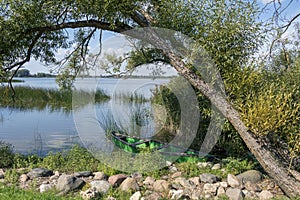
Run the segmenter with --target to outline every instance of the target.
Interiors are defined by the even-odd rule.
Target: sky
[[[118,39],[117,41],[113,42],[116,37],[117,34],[111,32],[105,31],[103,33],[103,45],[107,44],[105,45],[108,47],[103,48],[103,52],[120,51],[122,44],[123,43],[118,43]],[[39,72],[48,73],[50,73],[51,68],[47,66],[45,66],[39,62],[32,59],[30,62],[25,64],[25,68],[30,70],[31,74],[35,74]],[[300,12],[300,0],[293,0],[289,7],[284,11],[284,15],[286,19],[290,19],[298,13]],[[274,4],[269,4],[265,9],[264,13],[261,15],[259,20],[265,21],[267,19],[271,18],[274,11]],[[91,41],[89,48],[93,51],[93,50],[97,50],[98,42],[98,38],[93,38],[95,39]],[[61,50],[58,50],[56,55],[58,59],[63,58],[63,57],[69,50],[63,49],[59,49]],[[262,8],[266,6],[271,0],[259,0],[258,5]],[[285,7],[291,1],[289,0],[277,0],[275,1],[281,3],[282,7]],[[284,36],[285,36],[289,35],[293,33],[293,28],[290,28]],[[138,73],[139,75],[145,73],[150,73],[145,70],[146,69],[141,69]],[[167,70],[167,74],[174,75],[176,74],[174,70]],[[275,6],[280,6],[278,5],[280,4],[276,3]],[[296,21],[300,22],[300,16],[298,20]]]

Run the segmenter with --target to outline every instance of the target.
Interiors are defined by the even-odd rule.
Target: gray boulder
[[[81,172],[75,172],[74,175],[76,177],[88,177],[93,175],[91,171],[83,171]]]
[[[107,180],[108,178],[108,177],[105,173],[101,172],[95,172],[94,175],[94,179],[97,180]]]
[[[228,188],[226,192],[226,195],[229,199],[234,200],[243,200],[244,196],[243,192],[239,189],[237,188]]]
[[[261,182],[263,177],[261,172],[260,172],[256,170],[249,170],[245,172],[238,175],[237,174],[237,178],[241,181],[239,182],[243,183],[249,182],[255,184]]]
[[[31,179],[32,179],[40,177],[44,177],[51,176],[53,175],[53,171],[51,170],[50,170],[43,168],[36,168],[32,169],[28,174],[27,172],[27,176]]]
[[[85,184],[85,183],[82,179],[72,176],[63,174],[58,178],[56,188],[59,192],[67,193],[71,191],[73,191],[80,190]]]
[[[108,181],[102,180],[95,180],[97,181],[93,181],[89,184],[93,187],[91,188],[95,188],[96,191],[101,193],[106,194],[108,191],[111,185],[110,185]]]
[[[221,179],[215,175],[207,173],[205,173],[200,175],[200,179],[202,183],[215,183],[219,180]]]

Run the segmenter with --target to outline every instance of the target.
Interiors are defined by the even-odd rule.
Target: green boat
[[[166,160],[170,160],[178,162],[202,162],[215,159],[214,158],[214,156],[205,154],[207,155],[202,154],[198,151],[197,151],[190,149],[184,149],[184,148],[166,143],[160,142],[152,139],[146,138],[140,138],[114,132],[111,132],[110,137],[113,143],[120,148],[127,152],[134,153],[139,153],[148,150],[153,151],[151,152],[157,151],[163,155],[163,156]]]

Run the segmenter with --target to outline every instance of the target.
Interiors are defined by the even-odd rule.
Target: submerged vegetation
[[[69,90],[44,89],[40,88],[20,87],[14,87],[15,94],[14,92],[6,87],[0,87],[0,107],[6,107],[22,109],[32,109],[43,110],[48,107],[51,110],[58,110],[62,109],[66,111],[70,111],[72,107],[72,99],[73,91]],[[95,96],[95,102],[98,103],[109,100],[110,97],[101,90],[97,90],[94,94],[92,93],[81,90],[75,91],[78,96],[85,97],[93,95]]]

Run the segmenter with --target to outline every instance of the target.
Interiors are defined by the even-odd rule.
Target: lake
[[[18,109],[14,108],[0,107],[0,139],[13,145],[15,151],[26,154],[31,153],[36,153],[40,155],[45,155],[50,151],[54,152],[68,149],[75,144],[81,144],[85,133],[78,133],[78,120],[74,122],[74,116],[72,112],[68,112],[61,110],[53,110],[47,107],[43,110],[29,109]],[[83,90],[92,90],[96,88],[102,90],[112,98],[110,100],[92,105],[87,105],[74,113],[79,113],[84,112],[92,106],[95,112],[95,119],[100,122],[111,116],[125,127],[130,126],[130,116],[135,108],[141,111],[151,110],[151,105],[149,101],[137,106],[122,100],[118,97],[129,95],[135,93],[143,95],[146,98],[150,98],[152,89],[157,85],[168,83],[170,79],[152,79],[148,78],[136,79],[95,78],[80,79],[76,83],[76,88]],[[34,88],[43,88],[48,89],[52,88],[59,89],[54,78],[23,78],[24,83],[14,83],[14,86],[28,86]],[[151,136],[155,131],[155,125],[152,120],[138,127],[140,132],[143,136]],[[82,131],[91,132],[97,132],[97,130],[91,130],[92,126]],[[82,120],[85,122],[89,120],[82,117]],[[135,128],[131,126],[130,129],[132,130]]]

